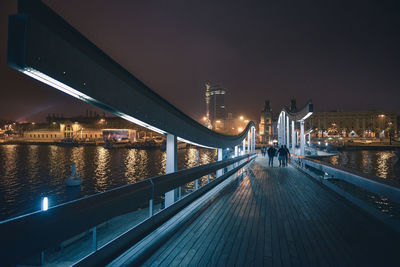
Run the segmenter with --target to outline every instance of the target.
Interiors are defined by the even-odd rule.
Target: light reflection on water
[[[108,190],[122,185],[134,183],[149,177],[165,174],[166,153],[158,150],[115,149],[109,150],[99,146],[86,146],[69,148],[50,145],[0,145],[0,220],[40,209],[40,197],[49,196],[50,206]],[[212,150],[190,148],[178,151],[178,169],[183,169],[213,162],[216,156],[216,151]],[[72,162],[76,162],[78,175],[83,181],[81,187],[71,188],[65,185],[64,181],[70,174]]]
[[[329,157],[321,158],[320,159],[329,163],[336,165],[342,166],[359,170],[366,173],[372,174],[379,177],[387,179],[396,180],[400,181],[400,162],[393,151],[373,151],[363,150],[361,151],[342,151],[337,155]]]

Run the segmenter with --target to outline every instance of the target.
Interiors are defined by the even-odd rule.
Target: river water
[[[110,150],[99,146],[85,146],[69,148],[52,145],[0,145],[0,220],[31,212],[40,209],[40,198],[47,195],[51,206],[56,205],[82,197],[106,191],[127,184],[131,184],[144,179],[165,173],[165,152],[158,150],[143,150],[119,148]],[[319,159],[329,163],[356,169],[384,178],[400,181],[400,164],[393,151],[341,151],[337,156],[325,157]],[[183,169],[213,162],[216,157],[216,150],[190,148],[178,150],[178,169]],[[76,161],[78,174],[83,181],[80,187],[67,187],[63,181],[70,175],[71,163]]]
[[[318,159],[335,165],[342,166],[359,170],[365,173],[371,174],[379,177],[387,179],[400,181],[400,162],[393,151],[381,151],[362,150],[358,151],[340,151],[338,155],[327,157],[321,157]]]
[[[0,220],[35,211],[40,209],[40,199],[44,196],[48,197],[50,206],[56,205],[82,197],[109,190],[127,184],[131,184],[149,177],[165,174],[165,167],[166,153],[159,150],[143,150],[119,148],[109,150],[100,146],[62,147],[51,145],[0,145]],[[178,150],[178,169],[190,168],[215,161],[216,154],[215,150],[189,148]],[[70,174],[72,162],[76,162],[78,174],[83,181],[80,187],[67,187],[64,181]]]

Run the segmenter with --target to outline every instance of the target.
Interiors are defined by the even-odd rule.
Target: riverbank
[[[365,150],[386,151],[391,151],[400,150],[400,145],[398,144],[394,144],[390,145],[386,144],[373,143],[371,144],[355,144],[349,145],[347,144],[343,146],[338,146],[337,149],[339,151],[344,151]]]
[[[367,174],[369,174],[386,179],[391,180],[400,181],[400,161],[396,155],[396,151],[390,150],[378,150],[371,149],[367,150],[345,150],[339,151],[338,155],[327,157],[318,157],[319,160],[335,165],[349,168],[357,170]]]

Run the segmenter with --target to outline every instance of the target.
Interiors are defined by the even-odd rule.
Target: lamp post
[[[392,122],[389,122],[388,125],[389,125],[388,129],[388,133],[389,137],[390,145],[392,145],[392,139],[393,135]]]

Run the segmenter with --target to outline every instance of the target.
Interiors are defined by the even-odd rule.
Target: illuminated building
[[[212,124],[212,129],[217,130],[221,130],[225,129],[226,112],[225,103],[225,98],[226,90],[218,85],[211,85],[210,83],[206,83],[206,94],[207,116],[207,121]]]
[[[267,143],[271,141],[272,140],[273,132],[273,115],[272,110],[270,106],[270,101],[266,99],[265,103],[264,108],[261,112],[260,118],[259,129],[259,134],[260,140],[258,140],[262,143]]]
[[[352,137],[369,137],[384,138],[389,137],[389,134],[397,134],[398,124],[396,112],[390,111],[370,111],[360,112],[338,111],[333,111],[329,112],[315,112],[306,123],[307,127],[315,130],[314,136],[323,137],[331,136]]]

